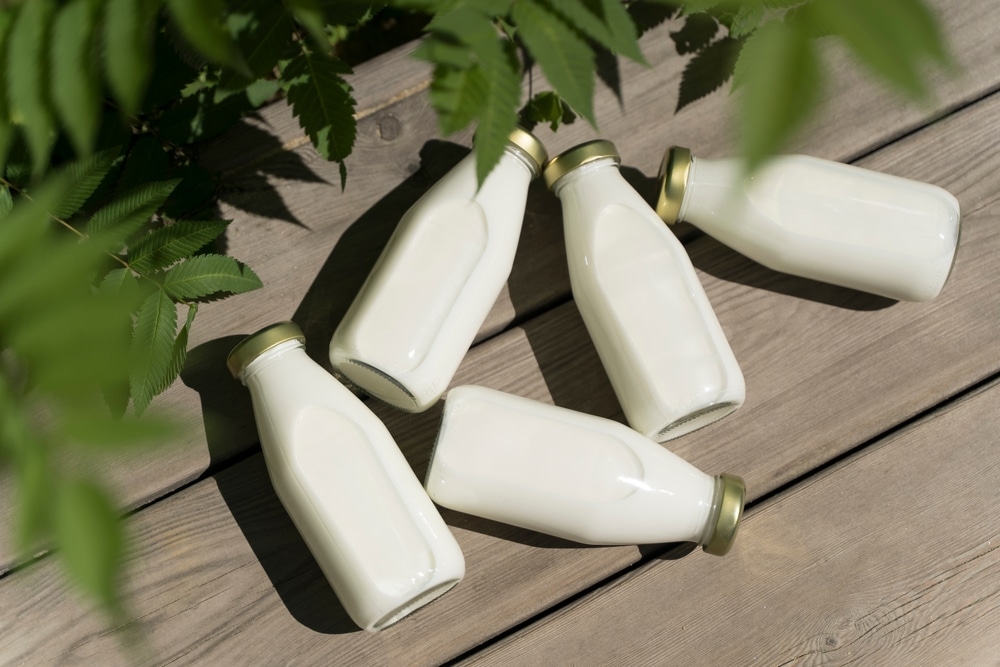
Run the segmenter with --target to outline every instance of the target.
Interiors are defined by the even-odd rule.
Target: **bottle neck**
[[[577,182],[582,178],[585,178],[598,172],[605,171],[611,168],[617,175],[618,171],[618,163],[615,159],[608,157],[590,162],[575,168],[567,173],[554,183],[552,187],[553,193],[558,197],[563,189]]]
[[[245,386],[249,379],[280,358],[289,354],[294,354],[298,351],[304,352],[304,346],[302,342],[297,340],[288,340],[268,349],[252,360],[244,369],[240,374],[239,379]]]
[[[512,156],[528,170],[532,179],[539,175],[541,167],[524,149],[512,143],[508,143],[505,148],[505,154]]]

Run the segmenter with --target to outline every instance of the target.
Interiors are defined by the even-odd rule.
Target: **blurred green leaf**
[[[60,483],[56,497],[55,520],[55,534],[57,544],[62,554],[62,560],[73,581],[87,593],[93,596],[109,608],[117,610],[120,606],[118,587],[118,571],[124,556],[124,539],[116,508],[102,488],[92,482],[84,480],[68,480]]]
[[[119,449],[165,442],[169,436],[176,434],[176,424],[161,417],[145,415],[141,418],[127,417],[116,419],[101,406],[95,406],[90,411],[76,410],[69,411],[63,416],[62,431],[71,442],[94,448]]]
[[[172,379],[168,378],[172,360],[177,318],[176,306],[164,290],[158,290],[146,298],[136,315],[131,351],[132,357],[132,369],[130,375],[130,385],[135,413],[140,416],[145,411],[153,397],[164,390]]]
[[[92,153],[100,121],[102,85],[96,55],[95,28],[100,5],[94,0],[72,0],[59,10],[54,22],[51,43],[51,95],[56,110],[78,154],[88,156]]]
[[[543,122],[549,124],[551,130],[556,131],[561,124],[571,124],[576,120],[576,116],[570,108],[564,105],[560,97],[550,90],[537,94],[531,99],[522,112],[522,124],[533,128],[535,124]]]
[[[168,271],[163,280],[163,287],[167,294],[176,299],[197,299],[221,293],[239,294],[260,288],[262,283],[255,273],[247,266],[238,262],[230,256],[208,254],[192,257],[177,264]]]
[[[243,0],[233,6],[226,17],[226,29],[235,41],[238,48],[244,55],[249,75],[241,75],[234,70],[224,73],[219,85],[225,89],[245,87],[253,80],[261,78],[270,73],[292,40],[294,25],[292,17],[282,3],[269,0]]]
[[[178,24],[186,40],[212,62],[240,72],[250,78],[250,70],[222,22],[226,9],[224,0],[166,0],[171,16]]]
[[[437,69],[430,88],[430,100],[437,113],[441,132],[446,136],[467,127],[480,113],[486,105],[488,83],[486,74],[480,66],[476,65],[465,69],[442,67]]]
[[[7,101],[7,86],[0,83],[0,174],[3,173],[9,149],[13,139],[14,130],[11,124],[10,110]],[[16,13],[14,9],[0,12],[0,72],[6,77],[7,69],[7,55],[9,43],[9,34],[15,18]]]
[[[153,34],[156,15],[160,7],[160,0],[105,0],[103,40],[103,53],[104,67],[109,85],[115,97],[126,113],[133,114],[139,112],[152,68]]]
[[[812,43],[802,30],[794,30],[777,20],[764,25],[748,38],[739,56],[734,73],[734,87],[740,87],[742,95],[740,100],[741,142],[747,170],[752,171],[761,165],[768,156],[778,151],[810,115],[819,101],[822,72]]]
[[[489,173],[499,161],[506,147],[509,134],[515,129],[521,92],[520,79],[517,62],[511,46],[507,59],[483,64],[486,85],[485,94],[485,103],[479,114],[479,122],[475,133],[476,169],[478,183],[482,184]]]
[[[593,107],[595,60],[594,53],[581,38],[557,16],[540,4],[531,0],[521,0],[513,7],[512,16],[518,27],[518,33],[557,93],[578,113],[592,124],[596,124]]]
[[[32,159],[32,170],[35,175],[41,174],[47,166],[56,135],[56,127],[48,94],[49,55],[47,48],[54,11],[53,0],[28,0],[21,8],[10,34],[7,61],[7,92],[12,120],[23,127]]]

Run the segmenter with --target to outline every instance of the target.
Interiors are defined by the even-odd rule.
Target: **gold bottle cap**
[[[668,149],[663,158],[659,173],[659,194],[655,209],[660,218],[669,225],[675,224],[678,220],[692,159],[690,149],[675,146]]]
[[[573,170],[585,164],[606,158],[611,158],[620,165],[621,158],[614,144],[606,140],[593,140],[578,145],[551,159],[546,166],[543,173],[547,187],[551,189],[560,178]]]
[[[722,556],[729,551],[735,538],[743,512],[745,499],[745,484],[741,477],[723,473],[716,478],[715,511],[711,520],[714,527],[710,539],[702,546],[705,552],[713,555]]]
[[[297,340],[304,343],[305,337],[299,326],[293,322],[287,321],[270,325],[248,336],[235,346],[227,358],[227,366],[234,378],[238,378],[248,364],[266,351],[284,342],[291,340]]]
[[[534,134],[519,126],[512,131],[508,137],[508,141],[520,148],[535,162],[535,176],[539,173],[546,162],[548,158],[548,153],[541,141]]]

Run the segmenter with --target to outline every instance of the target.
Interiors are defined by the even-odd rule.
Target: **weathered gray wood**
[[[926,304],[891,304],[872,297],[777,275],[753,264],[704,237],[690,244],[692,255],[747,376],[749,402],[736,415],[674,443],[670,447],[710,473],[726,470],[745,475],[753,499],[858,445],[1000,368],[1000,342],[994,332],[1000,305],[993,283],[1000,260],[1000,212],[995,179],[1000,156],[986,144],[996,133],[1000,97],[995,96],[874,154],[863,164],[926,179],[926,163],[912,158],[934,152],[938,169],[935,180],[955,192],[965,208],[963,243],[952,280],[938,299]],[[137,543],[128,586],[136,609],[162,659],[190,663],[276,661],[387,663],[432,664],[462,653],[621,570],[641,556],[634,546],[609,549],[582,548],[523,531],[448,512],[467,558],[469,575],[458,588],[376,639],[352,630],[267,485],[260,457],[256,455],[130,517]],[[615,416],[619,410],[571,302],[475,347],[464,364],[455,383],[476,382],[594,413]],[[64,592],[56,563],[46,559],[0,581],[0,635],[10,639],[0,650],[0,661],[20,658],[115,661],[117,646]],[[410,461],[422,474],[436,428],[437,412],[414,416],[378,408]],[[204,400],[233,422],[250,421],[245,408],[211,392]],[[696,568],[720,567],[698,553],[683,560]],[[659,605],[643,611],[655,616]]]
[[[863,450],[749,512],[734,550],[724,559],[655,560],[465,661],[468,665],[613,664],[742,665],[862,664],[895,665],[996,665],[1000,632],[1000,531],[994,512],[1000,480],[1000,383],[996,382]]]

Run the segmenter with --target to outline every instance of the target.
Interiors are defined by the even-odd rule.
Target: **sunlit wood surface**
[[[794,150],[936,184],[952,192],[962,205],[963,229],[956,267],[942,295],[926,304],[901,303],[774,273],[684,226],[678,227],[747,379],[747,403],[731,417],[670,443],[669,448],[709,473],[741,474],[749,485],[747,518],[732,553],[722,559],[677,546],[590,548],[444,510],[466,556],[467,576],[457,588],[378,636],[362,633],[349,621],[270,487],[245,389],[228,376],[223,359],[240,337],[274,321],[292,318],[304,327],[312,356],[323,364],[329,338],[403,211],[468,150],[470,135],[441,139],[427,96],[429,71],[404,47],[359,67],[354,78],[360,130],[343,192],[337,168],[318,157],[284,104],[276,104],[205,150],[202,162],[225,176],[219,215],[232,219],[226,249],[260,273],[265,289],[202,307],[191,334],[193,350],[181,379],[153,404],[187,426],[173,447],[122,456],[107,464],[133,540],[125,584],[132,612],[159,664],[502,665],[997,664],[1000,648],[1000,525],[1000,384],[1000,39],[995,11],[985,1],[937,0],[960,70],[933,74],[935,98],[923,108],[909,105],[874,84],[837,51],[827,54],[837,70],[825,111],[802,136]],[[533,186],[513,274],[455,378],[619,420],[623,417],[569,292],[558,202],[539,181]],[[676,142],[707,158],[732,154],[727,95],[720,91],[675,114],[676,90],[686,61],[675,53],[668,23],[642,38],[651,69],[621,62],[621,97],[602,87],[597,104],[599,131],[582,123],[539,134],[552,155],[597,135],[617,143],[628,179],[650,199],[662,152]],[[66,585],[58,562],[48,555],[20,564],[10,542],[12,484],[0,481],[0,664],[127,664],[119,639]],[[422,478],[441,410],[411,416],[371,403]]]

